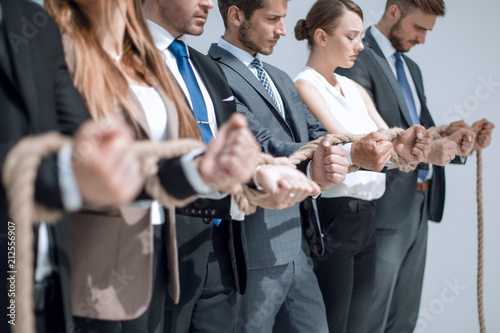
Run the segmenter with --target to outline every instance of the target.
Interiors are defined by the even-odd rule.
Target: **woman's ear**
[[[326,46],[327,34],[323,29],[319,28],[315,30],[314,39],[315,37],[315,43],[321,46]]]

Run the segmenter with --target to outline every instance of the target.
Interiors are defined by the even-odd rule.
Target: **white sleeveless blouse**
[[[297,75],[294,81],[304,80],[314,85],[323,97],[329,110],[349,134],[366,134],[378,130],[377,126],[368,113],[367,108],[356,85],[349,78],[335,74],[335,77],[343,92],[344,96],[327,81],[323,76],[313,69],[309,67],[305,67],[303,71]],[[379,198],[385,193],[385,174],[376,172],[366,171],[358,171],[347,175],[344,182],[336,186],[332,187],[322,194],[323,198],[350,197],[366,200],[374,200]]]

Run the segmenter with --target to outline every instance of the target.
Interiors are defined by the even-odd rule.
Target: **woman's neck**
[[[106,12],[98,2],[95,2],[91,5],[81,8],[89,19],[92,25],[104,51],[112,58],[119,61],[121,57],[123,48],[123,43],[126,25],[125,20],[120,9],[117,1],[114,1],[109,4],[109,15]]]
[[[308,59],[306,65],[312,68],[324,77],[331,85],[335,87],[338,83],[334,75],[334,72],[337,67],[339,67],[324,59],[328,59],[328,55],[323,54],[318,50],[312,50]]]

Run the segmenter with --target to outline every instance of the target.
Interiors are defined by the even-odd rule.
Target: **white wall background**
[[[434,30],[428,33],[426,44],[414,48],[409,54],[422,68],[428,104],[435,121],[438,125],[461,119],[470,123],[485,117],[500,126],[500,64],[499,60],[500,48],[500,21],[498,17],[500,2],[489,0],[447,0],[447,17],[438,19]],[[476,158],[472,155],[465,166],[447,166],[447,197],[443,221],[439,224],[430,223],[427,263],[420,317],[415,332],[438,333],[471,333],[479,331],[476,309],[476,252],[477,240],[476,224],[475,168]],[[500,318],[497,308],[500,304],[500,267],[498,257],[500,253],[500,201],[497,197],[500,179],[496,172],[500,163],[500,150],[495,136],[492,145],[483,152],[484,168],[485,268],[485,307],[488,332],[500,332]],[[298,42],[293,33],[296,22],[305,17],[314,0],[295,0],[289,2],[286,24],[289,35],[281,39],[273,54],[265,60],[287,72],[292,78],[300,71],[308,56],[306,41]],[[207,52],[211,43],[215,42],[223,32],[223,24],[216,5],[209,17],[205,32],[201,37],[190,37],[189,41],[192,46],[203,52]],[[365,14],[365,26],[376,23],[381,16],[386,0],[357,0]],[[482,82],[492,80],[494,85],[486,87]]]

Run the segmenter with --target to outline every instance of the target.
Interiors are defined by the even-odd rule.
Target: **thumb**
[[[224,123],[219,128],[216,137],[214,141],[226,141],[229,137],[231,132],[242,129],[248,128],[248,123],[245,117],[241,114],[237,113],[233,113],[233,115]]]
[[[332,146],[332,141],[333,143],[332,136],[333,135],[327,134],[322,140],[320,144],[320,145],[325,151]]]
[[[246,128],[248,127],[248,123],[246,119],[242,114],[238,113],[233,113],[233,115],[229,118],[228,122],[231,127],[231,129],[241,129]]]
[[[117,144],[119,145],[123,144],[127,145],[131,144],[134,140],[132,131],[125,122],[119,121],[112,121],[114,122],[108,123],[106,127],[97,124],[101,135],[96,137],[100,139],[99,144],[103,146],[107,145],[112,146]]]
[[[416,135],[416,131],[414,127],[412,126],[406,130],[401,134],[400,139],[401,140],[405,142],[407,142],[413,139]]]

